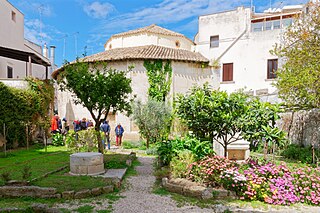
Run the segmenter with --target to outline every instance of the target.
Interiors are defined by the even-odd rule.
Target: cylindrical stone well
[[[101,174],[105,172],[104,167],[103,156],[101,153],[93,152],[84,152],[80,153],[77,153],[70,155],[70,174],[77,175],[96,175]]]

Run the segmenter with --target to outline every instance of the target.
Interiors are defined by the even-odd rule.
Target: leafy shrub
[[[94,129],[87,129],[89,130],[78,131],[80,132],[75,132],[72,130],[70,130],[66,136],[65,143],[66,141],[66,145],[71,151],[76,152],[86,151],[89,152],[97,150],[98,146],[98,144],[96,132]]]
[[[185,137],[187,138],[181,139],[179,138],[158,143],[157,146],[157,151],[160,158],[162,164],[165,165],[169,165],[172,158],[179,155],[178,154],[179,152],[185,150],[190,150],[193,154],[196,160],[199,160],[207,156],[209,156],[215,154],[212,147],[212,143],[207,141],[201,141],[195,138],[189,137]]]
[[[220,186],[222,185],[221,178],[222,173],[227,169],[232,169],[230,168],[236,167],[236,163],[231,161],[226,158],[219,156],[214,156],[212,157],[207,157],[203,159],[198,162],[192,163],[188,172],[188,178],[194,181],[204,183],[207,185],[214,186]]]
[[[170,163],[170,166],[173,177],[178,178],[183,178],[187,177],[187,173],[189,169],[189,165],[195,162],[195,159],[193,153],[189,150],[183,150],[178,153],[178,156],[174,157]]]
[[[64,139],[62,134],[58,133],[54,134],[52,136],[52,144],[55,146],[64,146]]]
[[[149,155],[156,155],[157,153],[157,148],[155,147],[151,147],[147,149],[146,150],[146,154]]]
[[[312,150],[311,146],[305,147],[300,146],[296,144],[291,144],[284,150],[283,150],[281,154],[286,158],[300,161],[303,163],[307,163],[311,164],[312,162]],[[316,150],[316,155],[319,156],[320,152],[319,150]]]
[[[22,179],[24,180],[28,180],[31,176],[32,172],[31,171],[31,167],[28,165],[27,165],[23,167],[22,174]]]
[[[28,124],[32,131],[36,128],[40,126],[44,127],[46,123],[49,124],[48,112],[54,97],[54,90],[51,82],[38,80],[39,79],[28,78],[29,88],[27,89],[20,89],[14,88],[7,86],[0,82],[0,125],[2,129],[4,123],[8,131],[6,136],[7,142],[7,148],[13,148],[13,144],[15,141],[19,142],[19,146],[26,145],[26,136],[25,125]]]
[[[11,180],[11,173],[8,171],[4,171],[6,172],[1,173],[1,177],[4,182],[6,183]]]
[[[162,167],[159,169],[155,170],[154,174],[156,178],[156,179],[161,180],[163,179],[161,178],[168,177],[170,176],[170,168],[168,167]]]

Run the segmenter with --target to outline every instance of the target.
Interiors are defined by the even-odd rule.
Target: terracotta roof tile
[[[109,61],[131,60],[142,59],[140,60],[149,59],[158,59],[178,61],[185,61],[199,63],[207,63],[210,61],[199,53],[186,50],[182,49],[176,49],[165,47],[153,45],[146,45],[148,46],[143,46],[122,48],[118,48],[109,50],[102,52],[80,59],[80,61],[86,62]],[[56,78],[59,73],[64,68],[62,67],[52,73],[53,78]]]
[[[182,34],[166,29],[161,27],[154,24],[152,24],[152,25],[141,28],[136,29],[121,33],[112,35],[108,40],[106,43],[112,39],[115,38],[132,35],[143,33],[157,34],[171,36],[180,37],[184,38],[188,40],[192,43],[194,43],[194,42]]]

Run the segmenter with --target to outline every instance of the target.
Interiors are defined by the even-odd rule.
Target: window
[[[233,63],[226,63],[228,64],[223,64],[223,74],[222,81],[233,81]]]
[[[219,47],[219,35],[215,35],[217,36],[211,36],[210,39],[210,48]]]
[[[275,79],[276,77],[276,72],[278,68],[278,59],[269,59],[268,62],[267,75],[267,79]]]
[[[11,13],[11,18],[15,23],[16,21],[16,14],[13,10]]]
[[[261,22],[257,22],[259,23],[252,23],[251,28],[252,26],[252,31],[254,32],[258,32],[263,30],[263,23]]]
[[[265,30],[272,30],[272,21],[267,21],[265,24]]]
[[[13,68],[9,66],[7,66],[7,78],[13,78]]]
[[[178,41],[176,41],[175,44],[177,48],[180,48],[180,42]]]
[[[287,27],[291,25],[292,25],[293,21],[293,19],[291,18],[286,18],[288,19],[284,19],[282,20],[283,26],[283,27]]]
[[[273,29],[280,29],[280,21],[278,20],[276,21],[274,21],[273,24]]]

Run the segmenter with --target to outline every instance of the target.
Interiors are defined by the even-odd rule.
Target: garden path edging
[[[167,178],[163,178],[162,181],[162,186],[167,190],[171,192],[177,193],[182,195],[199,198],[200,199],[236,199],[237,197],[235,193],[231,191],[223,189],[215,189],[210,187],[206,187],[197,183],[191,181],[186,179],[180,178],[173,178],[169,179]]]

